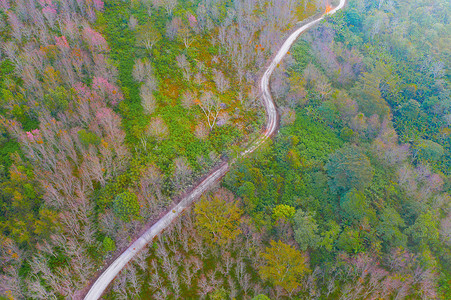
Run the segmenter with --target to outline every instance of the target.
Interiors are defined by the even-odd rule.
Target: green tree
[[[264,265],[260,267],[259,273],[262,278],[269,281],[274,285],[280,286],[290,293],[297,288],[300,284],[299,280],[308,270],[305,256],[293,247],[280,241],[276,242],[272,240],[270,243],[271,247],[266,247],[266,251],[260,254],[265,261]]]
[[[346,227],[342,233],[341,233],[339,238],[337,244],[338,249],[345,251],[349,253],[353,253],[355,254],[361,252],[363,252],[365,249],[363,245],[363,242],[358,231],[353,229],[349,227]]]
[[[420,103],[412,99],[399,106],[399,110],[401,114],[409,120],[411,121],[417,119],[419,116],[421,111],[420,107]]]
[[[332,251],[334,244],[338,238],[341,230],[341,227],[334,220],[330,220],[327,224],[328,230],[325,231],[320,234],[322,238],[320,242],[320,246],[324,247],[327,251]]]
[[[253,183],[249,181],[245,181],[245,182],[240,184],[240,186],[238,190],[238,194],[242,197],[245,208],[247,212],[251,212],[252,211],[256,208],[258,201],[257,197],[255,196],[256,192],[256,188],[254,184]]]
[[[351,141],[355,136],[355,134],[353,130],[347,127],[343,127],[340,132],[340,138],[344,140],[345,141]]]
[[[281,205],[277,205],[273,210],[273,214],[272,216],[274,220],[281,220],[279,219],[289,220],[294,216],[296,211],[294,207],[288,205],[282,204]]]
[[[0,175],[0,234],[5,233],[19,243],[27,243],[32,246],[38,238],[47,238],[54,231],[57,218],[56,212],[46,209],[41,198],[40,191],[33,170],[28,166],[21,165],[18,156],[13,156],[15,162],[10,167],[8,173],[4,168]]]
[[[300,209],[299,208],[294,216],[294,233],[296,242],[299,244],[301,250],[305,251],[308,248],[316,249],[320,244],[321,238],[318,232],[318,226],[316,221],[313,216],[309,213],[305,212]]]
[[[380,87],[382,83],[390,83],[386,85],[390,90],[397,82],[397,77],[393,75],[390,68],[383,63],[378,62],[370,73],[364,73],[359,82],[352,91],[351,93],[356,100],[359,106],[359,111],[363,112],[365,116],[370,117],[375,114],[379,116],[382,119],[388,115],[390,111],[388,106],[382,96]]]
[[[200,201],[196,203],[194,210],[195,212],[196,226],[200,234],[211,244],[215,244],[222,245],[226,244],[229,240],[233,240],[241,231],[239,227],[241,216],[243,212],[238,206],[238,201],[236,200],[227,201],[221,197],[221,193],[216,193],[210,197],[203,197]],[[229,198],[233,199],[233,195]],[[232,194],[228,192],[226,194]]]
[[[437,161],[443,156],[445,152],[444,147],[437,143],[431,140],[419,139],[419,140],[415,142],[413,146],[414,150],[414,156],[418,157],[418,159],[422,160],[433,161],[431,162]]]
[[[80,141],[83,145],[87,147],[92,144],[93,145],[97,145],[99,144],[101,139],[95,134],[91,132],[84,129],[82,129],[77,132]]]
[[[439,242],[438,217],[438,212],[433,210],[429,210],[422,214],[416,219],[414,224],[407,229],[406,233],[410,235],[415,243],[416,243],[422,248],[429,244],[430,245],[437,245]]]
[[[351,7],[351,8],[345,10],[344,13],[345,20],[349,27],[360,28],[362,25],[362,17],[359,13],[355,8]]]
[[[219,300],[228,299],[228,294],[224,287],[223,287],[216,289],[216,290],[209,294],[209,298],[213,300]]]
[[[341,197],[340,202],[340,206],[342,210],[342,215],[347,219],[353,222],[353,223],[357,223],[363,219],[367,215],[368,207],[366,197],[363,192],[357,190],[353,188],[343,196]]]
[[[339,112],[333,101],[327,100],[329,101],[324,101],[318,108],[318,110],[320,114],[325,121],[330,124],[333,124],[341,119],[339,117]]]
[[[62,86],[58,86],[54,89],[50,89],[46,91],[48,92],[44,95],[44,102],[51,112],[55,114],[59,112],[63,111],[67,109],[69,105],[69,98],[68,96],[70,92],[63,87]]]
[[[107,236],[106,236],[103,241],[103,247],[106,252],[115,251],[116,249],[116,245],[114,240]]]
[[[140,206],[136,194],[127,191],[120,194],[116,196],[113,202],[113,207],[114,211],[119,218],[124,221],[127,222],[134,218],[138,218],[140,214]]]
[[[376,229],[377,233],[381,236],[382,240],[390,246],[397,247],[406,247],[407,237],[399,229],[405,227],[405,222],[393,207],[387,207],[382,210],[380,217],[380,221]]]
[[[363,190],[371,182],[373,175],[373,169],[367,156],[363,154],[359,148],[353,145],[348,145],[333,153],[330,157],[325,167],[330,178],[329,185],[333,192],[345,192],[353,188],[359,190]]]

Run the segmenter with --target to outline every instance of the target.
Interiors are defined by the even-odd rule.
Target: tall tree
[[[220,102],[219,98],[214,95],[210,92],[204,92],[200,98],[201,99],[196,99],[195,102],[201,109],[205,116],[207,122],[211,130],[215,126],[217,119],[221,109]]]
[[[326,165],[326,169],[330,177],[329,184],[330,187],[333,192],[345,192],[353,188],[358,190],[362,190],[371,183],[373,175],[373,169],[367,156],[363,154],[361,150],[356,146],[352,145],[348,145],[338,150],[330,156],[329,160]]]
[[[407,230],[407,234],[411,236],[413,240],[420,248],[424,248],[428,245],[437,246],[439,242],[438,216],[437,211],[429,210],[418,216],[414,224],[410,226]]]
[[[368,211],[368,205],[366,197],[364,193],[353,188],[349,191],[343,196],[341,197],[340,202],[340,206],[342,210],[342,214],[345,218],[354,223],[357,223],[363,219],[367,215]]]
[[[313,249],[317,248],[320,244],[321,238],[318,232],[318,226],[316,221],[313,216],[309,213],[302,211],[302,209],[298,209],[298,210],[294,216],[294,232],[296,241],[299,245],[301,250],[305,251],[309,248]]]
[[[225,190],[221,190],[208,197],[204,197],[196,204],[194,209],[196,216],[196,225],[200,234],[212,244],[225,245],[229,240],[233,240],[242,231],[239,227],[241,216],[243,212],[238,206],[238,201],[234,199],[233,194]]]
[[[259,255],[261,255],[265,262],[260,268],[259,272],[262,278],[269,281],[273,285],[281,287],[291,294],[293,292],[300,286],[300,279],[308,270],[306,258],[300,251],[296,250],[293,246],[286,244],[281,241],[276,242],[272,240],[270,242],[271,247],[267,247],[265,251]]]
[[[151,22],[149,22],[142,26],[139,26],[138,29],[136,40],[137,46],[141,47],[145,47],[147,50],[151,50],[153,46],[158,43],[161,39],[161,35],[160,33],[154,26]]]
[[[401,246],[405,246],[407,241],[407,237],[401,232],[401,228],[405,227],[405,223],[404,221],[394,208],[386,207],[382,211],[380,218],[380,222],[376,229],[378,233],[384,241],[390,246],[394,246],[398,247]]]

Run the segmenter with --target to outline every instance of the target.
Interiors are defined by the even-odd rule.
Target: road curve
[[[199,184],[187,195],[170,211],[160,219],[133,243],[114,261],[109,266],[97,279],[91,287],[84,299],[87,300],[98,300],[110,283],[130,260],[169,225],[175,219],[188,207],[206,191],[223,177],[229,169],[229,161],[221,165]],[[254,151],[264,142],[275,134],[278,124],[278,117],[276,107],[271,95],[269,85],[270,76],[276,67],[286,54],[299,35],[305,31],[318,23],[324,18],[325,14],[319,18],[300,27],[289,36],[283,44],[262,77],[260,84],[262,95],[263,103],[265,107],[267,116],[267,124],[264,133],[256,140],[252,143],[248,149],[242,152],[239,156],[242,157]],[[332,15],[344,7],[346,0],[340,0],[340,4],[336,7],[327,13],[328,15]]]

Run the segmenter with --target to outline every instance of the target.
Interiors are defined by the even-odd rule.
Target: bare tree
[[[191,286],[192,279],[195,274],[191,271],[190,266],[189,264],[185,264],[184,275],[182,277],[187,287]]]
[[[217,118],[220,112],[221,108],[219,99],[210,92],[206,90],[202,95],[199,100],[196,101],[196,103],[201,109],[204,114],[210,128],[211,130],[215,126]]]
[[[174,293],[174,295],[176,299],[179,298],[181,289],[177,274],[176,273],[174,277],[171,276],[170,279],[171,283]]]
[[[214,77],[213,77],[217,90],[222,94],[229,89],[230,85],[229,82],[221,71],[217,70],[213,70]]]
[[[177,18],[173,18],[172,21],[167,24],[166,33],[167,37],[171,40],[173,40],[177,35],[182,23],[181,19],[176,17]]]
[[[199,280],[198,281],[198,286],[200,290],[199,290],[198,294],[203,297],[204,297],[210,292],[213,290],[213,286],[209,283],[206,277],[202,274]]]
[[[316,89],[320,95],[322,100],[326,99],[328,96],[329,95],[331,94],[332,90],[331,84],[328,82],[327,78],[323,75],[321,76],[320,76],[316,82]]]
[[[295,110],[285,107],[283,107],[279,110],[281,110],[281,123],[284,125],[288,125],[293,124],[296,118],[296,115]]]
[[[195,74],[194,78],[194,82],[198,85],[203,85],[206,80],[203,74],[201,73],[203,72],[199,72]]]
[[[203,261],[197,257],[195,256],[190,258],[190,263],[192,263],[193,267],[192,269],[193,273],[197,273],[198,271],[202,269],[203,265]],[[205,250],[205,249],[203,246],[202,248]],[[205,256],[200,256],[203,257]]]
[[[140,271],[146,271],[148,267],[147,261],[146,261],[149,255],[147,248],[142,250],[134,257],[133,262],[136,265],[142,270]]]
[[[174,8],[175,8],[177,4],[177,0],[160,0],[161,5],[165,8],[166,11],[169,16],[172,16]]]
[[[129,265],[126,271],[126,280],[130,286],[126,289],[129,291],[129,295],[133,297],[133,298],[137,296],[140,292],[141,288],[141,278],[138,276],[137,271],[133,264]]]
[[[158,300],[165,300],[169,298],[170,293],[167,288],[163,287],[162,287],[158,293],[157,291],[154,295],[154,297]]]
[[[195,132],[194,133],[196,137],[202,140],[206,140],[209,134],[209,129],[205,126],[203,122],[198,122],[198,123],[195,128]]]
[[[229,275],[228,279],[229,289],[229,296],[233,299],[237,296],[238,292],[236,285],[231,276]]]
[[[432,63],[430,67],[430,73],[433,75],[434,79],[438,79],[444,76],[445,72],[445,64],[441,61],[437,61],[433,63]]]
[[[309,85],[312,86],[318,79],[321,75],[320,71],[311,63],[309,63],[305,69],[303,74],[308,86]]]
[[[158,270],[158,269],[156,266],[156,261],[154,260],[153,259],[152,264],[154,268],[153,272],[151,272],[151,279],[149,282],[149,286],[154,289],[157,290],[161,290],[163,287],[163,278],[159,275]]]
[[[251,278],[249,274],[247,272],[240,281],[239,283],[245,294],[247,295],[251,287]]]
[[[9,265],[9,266],[2,269],[6,273],[1,275],[0,276],[0,294],[8,294],[8,293],[13,297],[18,298],[16,299],[23,298],[24,298],[24,294],[22,293],[21,282],[18,270],[18,266]]]
[[[156,140],[160,142],[166,138],[169,134],[169,130],[163,119],[160,117],[155,117],[153,118],[152,118],[150,123],[147,129],[147,134],[148,134],[153,137],[157,139]]]
[[[144,84],[140,87],[140,90],[141,104],[144,110],[147,114],[150,114],[154,112],[156,107],[156,101],[152,91],[154,91],[156,86],[154,82],[149,80]]]
[[[191,178],[192,171],[186,158],[182,157],[179,157],[174,160],[175,168],[172,178],[172,182],[177,190],[183,190],[187,185]]]
[[[230,252],[225,251],[222,256],[222,259],[224,263],[225,267],[225,272],[228,274],[230,271],[232,267],[234,260],[231,255]]]
[[[12,30],[12,37],[13,37],[19,42],[21,42],[23,33],[23,28],[25,28],[25,27],[19,19],[16,14],[15,15],[12,11],[8,11],[7,14],[8,18],[8,22]],[[47,28],[42,28],[42,30],[47,32]]]
[[[182,106],[187,109],[190,109],[195,103],[196,94],[193,92],[188,90],[183,93],[181,101],[182,102]]]
[[[151,50],[156,43],[161,40],[161,35],[159,31],[154,27],[152,23],[149,22],[143,26],[139,27],[139,29],[137,35],[137,44],[138,46],[145,47],[147,50]]]
[[[184,54],[181,54],[176,57],[177,66],[182,70],[182,71],[184,78],[188,81],[190,81],[192,74],[190,67],[190,64]]]
[[[139,59],[135,61],[135,63],[132,74],[134,79],[139,82],[145,82],[143,81],[149,80],[154,81],[153,76],[153,69],[151,64],[149,60],[145,59]]]
[[[190,45],[194,42],[195,36],[195,35],[192,29],[187,25],[183,22],[182,23],[181,21],[180,26],[178,29],[178,35],[179,37],[182,41],[185,46],[185,48],[189,48]]]
[[[148,205],[151,209],[157,209],[162,203],[164,199],[161,190],[163,182],[162,174],[156,167],[151,165],[144,170],[141,174],[140,187],[140,191],[142,195],[147,201]]]
[[[135,30],[138,24],[138,21],[132,14],[129,19],[129,27],[131,30]]]

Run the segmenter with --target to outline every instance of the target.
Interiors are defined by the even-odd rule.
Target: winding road
[[[228,171],[231,161],[222,164],[200,183],[189,193],[171,210],[161,218],[134,242],[114,261],[104,271],[96,280],[89,290],[84,299],[87,300],[94,300],[99,299],[107,287],[129,261],[161,232],[188,207],[206,191],[221,179]],[[344,7],[346,0],[340,0],[340,4],[319,18],[308,23],[295,30],[285,41],[275,56],[263,75],[260,83],[260,87],[262,94],[263,103],[265,107],[267,116],[267,121],[266,128],[262,135],[250,145],[248,149],[242,152],[238,157],[242,157],[254,151],[269,138],[275,134],[278,126],[278,117],[276,107],[271,95],[269,85],[270,76],[274,70],[286,54],[299,35],[318,23],[324,19],[325,15],[332,15]]]

